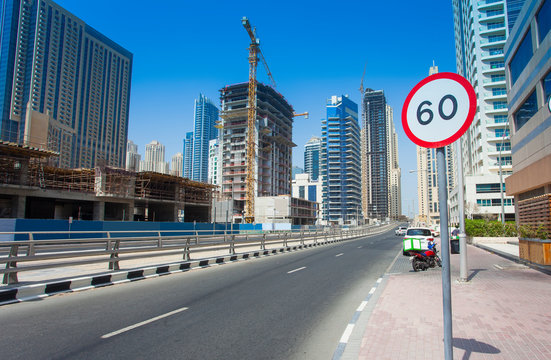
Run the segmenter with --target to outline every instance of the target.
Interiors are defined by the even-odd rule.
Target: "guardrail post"
[[[14,272],[9,272],[4,274],[3,280],[3,284],[14,284],[18,283],[18,275],[17,271],[12,271]],[[18,253],[18,249],[19,245],[12,245],[10,249],[9,257],[17,257]],[[11,261],[6,263],[6,270],[12,269],[16,269],[17,267],[17,262],[15,261]]]
[[[302,228],[301,230],[301,234],[300,232],[301,240],[301,245],[304,246],[304,232]]]
[[[120,244],[120,240],[115,240],[114,244],[109,240],[108,240],[108,250],[111,250],[112,252],[110,256],[109,267],[110,270],[120,270],[119,260],[119,254],[115,251],[119,250]],[[105,233],[107,234],[108,239],[110,239],[111,239],[110,232]],[[111,249],[111,244],[113,244],[113,245]],[[117,260],[112,260],[115,259]]]
[[[198,231],[195,231],[195,235],[196,245],[200,244],[199,243],[199,238]]]
[[[162,232],[158,231],[158,248],[161,249],[163,244],[162,239],[161,233]]]
[[[186,245],[184,249],[184,254],[183,259],[187,261],[191,260],[190,259],[190,245],[191,239],[189,238],[187,238],[186,243]]]
[[[35,254],[35,249],[34,238],[33,233],[29,233],[28,238],[30,242],[28,246],[27,256],[34,256]]]
[[[230,255],[235,255],[235,243],[236,242],[232,241],[230,243]]]
[[[263,234],[263,236],[261,242],[261,250],[265,250],[266,249],[265,246],[266,234]]]

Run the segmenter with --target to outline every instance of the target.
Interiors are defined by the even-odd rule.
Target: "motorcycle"
[[[441,260],[437,254],[436,243],[428,243],[429,250],[421,251],[409,251],[409,255],[412,256],[412,267],[415,272],[421,271],[425,271],[429,268],[433,268],[437,266],[442,267]]]

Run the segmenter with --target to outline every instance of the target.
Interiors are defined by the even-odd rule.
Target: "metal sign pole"
[[[438,192],[440,219],[441,259],[442,257],[442,281],[443,303],[444,346],[445,356],[445,360],[453,360],[452,320],[450,266],[450,246],[448,224],[447,202],[448,200],[446,168],[445,147],[436,148],[437,158]]]

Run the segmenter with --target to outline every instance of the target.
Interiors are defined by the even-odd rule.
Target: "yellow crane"
[[[259,40],[256,36],[256,31],[252,28],[248,19],[243,16],[242,23],[248,34],[251,40],[249,48],[249,72],[248,105],[247,138],[247,153],[246,186],[245,223],[254,223],[255,197],[255,165],[256,161],[255,146],[256,103],[256,89],[257,85],[256,78],[256,70],[259,59],[260,58],[273,85],[275,88],[275,82],[260,49],[260,44]]]

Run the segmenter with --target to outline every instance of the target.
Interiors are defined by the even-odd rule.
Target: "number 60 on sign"
[[[476,96],[473,88],[467,80],[459,75],[452,73],[437,73],[426,78],[417,84],[411,91],[407,97],[402,110],[402,124],[406,134],[413,142],[422,147],[432,148],[443,147],[452,143],[462,136],[469,127],[473,120],[476,112]]]

